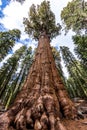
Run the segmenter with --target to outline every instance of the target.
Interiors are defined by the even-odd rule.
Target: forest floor
[[[87,130],[87,99],[85,100],[77,98],[74,99],[75,105],[77,107],[80,114],[80,118],[76,120],[73,120],[63,119],[62,122],[67,129],[68,130]]]
[[[74,120],[66,119],[64,117],[64,120],[63,118],[61,122],[63,123],[67,130],[87,130],[87,98],[86,100],[78,98],[74,98],[73,100],[75,104],[76,108],[77,107],[79,114],[79,119]],[[3,112],[0,112],[1,115]]]
[[[66,119],[62,121],[67,130],[87,130],[87,118],[83,119],[84,120],[81,119],[76,121],[72,120],[66,120]]]

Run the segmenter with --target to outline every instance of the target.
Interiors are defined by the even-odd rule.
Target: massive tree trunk
[[[60,119],[63,117],[70,118],[75,118],[77,115],[77,113],[73,103],[72,102],[69,98],[69,97],[59,76],[58,71],[56,67],[52,53],[51,47],[50,46],[49,39],[46,34],[44,34],[40,36],[37,50],[36,51],[35,60],[32,65],[30,69],[30,71],[25,83],[24,87],[22,89],[18,94],[16,99],[14,103],[9,109],[9,110],[0,116],[0,130],[27,130],[31,129],[38,130],[65,130],[65,127],[60,123]]]

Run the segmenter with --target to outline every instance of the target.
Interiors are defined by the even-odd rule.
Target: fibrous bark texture
[[[55,65],[55,64],[51,49],[49,39],[46,34],[44,34],[40,36],[38,46],[36,51],[35,60],[32,65],[28,76],[23,88],[22,89],[18,94],[16,99],[12,107],[6,112],[0,116],[0,130],[66,130],[66,128],[61,124],[60,120],[62,117],[71,118],[75,118],[77,115],[76,109],[75,109],[74,105],[71,100],[70,100],[66,90],[65,89],[63,84],[58,73],[58,71]]]

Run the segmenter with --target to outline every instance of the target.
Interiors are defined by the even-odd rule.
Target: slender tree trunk
[[[17,97],[12,107],[5,113],[0,116],[0,130],[26,130],[30,129],[35,130],[66,130],[64,126],[61,124],[60,119],[63,116],[67,118],[74,118],[77,116],[77,112],[72,102],[69,98],[66,90],[65,89],[63,84],[59,76],[58,71],[55,64],[50,45],[49,40],[49,38],[44,34],[40,36],[38,46],[36,53],[35,60],[31,66],[29,74],[27,78],[24,86],[17,96]]]
[[[1,86],[2,89],[0,91],[0,98],[1,98],[3,94],[6,89],[7,84],[8,84],[13,72],[14,72],[14,68],[15,70],[14,66],[13,66],[10,71],[7,77]]]

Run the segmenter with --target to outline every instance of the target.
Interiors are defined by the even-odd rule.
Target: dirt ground
[[[68,130],[87,130],[87,118],[83,119],[81,119],[76,121],[72,120],[67,120],[65,119],[62,121],[64,125],[67,129]]]
[[[62,122],[67,129],[68,130],[87,130],[87,99],[85,100],[77,98],[74,99],[75,105],[80,113],[81,113],[83,117],[82,117],[77,120],[71,120],[63,119]],[[80,119],[83,118],[85,119]]]

